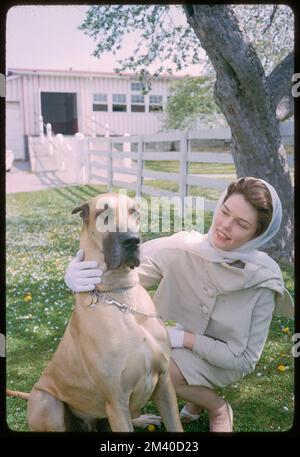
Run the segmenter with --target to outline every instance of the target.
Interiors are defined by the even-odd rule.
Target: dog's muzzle
[[[124,235],[127,235],[123,237],[121,237],[121,244],[124,256],[123,264],[128,266],[133,269],[135,267],[139,266],[140,262],[140,248],[139,250],[141,240],[139,235],[131,232]]]
[[[132,269],[140,265],[140,237],[138,233],[131,232],[121,233],[117,232],[115,233],[110,233],[107,238],[103,244],[104,257],[106,265],[110,269],[115,269],[121,266],[127,266]]]

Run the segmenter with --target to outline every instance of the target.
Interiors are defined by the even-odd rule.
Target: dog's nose
[[[138,234],[131,233],[125,235],[121,242],[122,245],[125,249],[134,248],[138,247],[140,244],[140,238]]]

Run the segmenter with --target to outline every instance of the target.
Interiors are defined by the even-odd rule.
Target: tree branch
[[[264,33],[268,32],[267,31],[271,26],[274,19],[276,13],[278,9],[278,5],[273,5],[273,9],[269,22],[265,28],[263,32]]]
[[[241,91],[250,100],[257,99],[260,104],[260,111],[262,116],[266,115],[269,111],[269,98],[265,96],[269,89],[267,85],[264,71],[260,60],[251,44],[243,34],[239,28],[236,17],[232,9],[226,5],[201,5],[197,4],[193,5],[194,15],[190,16],[186,7],[184,7],[187,15],[188,22],[194,30],[214,67],[217,75],[216,90],[216,102],[221,94],[223,101],[228,98],[228,104],[233,95],[238,98]]]
[[[292,76],[294,72],[294,52],[291,52],[279,63],[267,78],[267,83],[269,87],[270,93],[272,97],[278,119],[283,120],[281,118],[283,115],[285,119],[293,114],[293,107],[294,103],[293,98],[291,93],[292,83]],[[291,114],[288,116],[289,111]]]
[[[217,74],[231,74],[231,82],[235,81],[238,90],[240,88],[252,95],[254,89],[258,99],[262,99],[265,95],[266,88],[264,71],[261,63],[254,49],[244,36],[239,28],[236,16],[231,8],[226,5],[207,5],[193,4],[194,15],[190,15],[188,8],[184,6],[188,21],[191,26],[200,40],[203,47],[207,53],[215,69]]]
[[[290,94],[288,95],[283,97],[279,103],[276,110],[276,116],[279,121],[283,121],[288,119],[289,118],[294,115],[294,100],[293,96]]]

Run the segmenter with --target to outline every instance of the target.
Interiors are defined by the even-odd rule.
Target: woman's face
[[[221,206],[216,215],[212,230],[212,240],[215,247],[227,251],[235,249],[239,247],[254,237],[257,227],[257,212],[246,200],[242,194],[233,194]]]

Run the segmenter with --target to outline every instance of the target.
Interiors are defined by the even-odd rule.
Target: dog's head
[[[104,261],[108,269],[116,269],[122,266],[127,266],[133,269],[140,264],[140,210],[135,200],[121,194],[113,193],[109,193],[95,197],[88,202],[83,204],[72,211],[72,214],[80,212],[80,215],[83,220],[83,225],[82,236],[85,236],[85,240],[101,253],[104,257]]]

